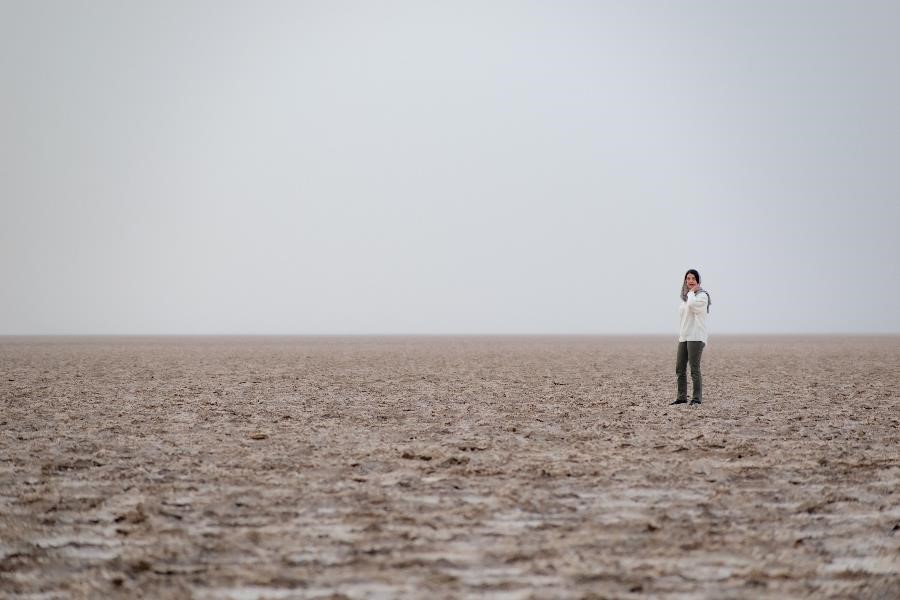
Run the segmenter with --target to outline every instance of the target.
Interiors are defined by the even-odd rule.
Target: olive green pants
[[[698,341],[691,341],[687,342],[679,342],[678,347],[676,361],[677,389],[677,400],[687,400],[687,380],[686,373],[688,362],[690,365],[691,376],[693,389],[692,399],[699,402],[702,401],[702,378],[700,366],[701,358],[705,343]]]

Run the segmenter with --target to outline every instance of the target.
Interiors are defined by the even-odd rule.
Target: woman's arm
[[[697,314],[705,312],[709,299],[705,291],[698,294],[696,294],[692,291],[688,293],[688,297],[686,303],[691,311]]]

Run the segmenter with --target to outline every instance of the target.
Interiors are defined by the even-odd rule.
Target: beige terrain
[[[675,342],[671,337],[93,338],[0,338],[0,597],[7,598],[550,598],[900,598],[900,337],[719,337],[714,337],[704,355],[705,401],[701,407],[673,406]]]

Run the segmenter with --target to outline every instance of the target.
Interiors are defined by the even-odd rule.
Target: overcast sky
[[[802,1],[561,2],[487,1],[334,2],[0,1],[0,334],[117,333],[675,333],[680,282],[687,267],[697,267],[712,296],[711,331],[715,333],[900,332],[900,2]]]

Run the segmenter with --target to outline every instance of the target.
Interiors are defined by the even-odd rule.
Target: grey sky
[[[697,267],[712,294],[712,333],[829,332],[900,332],[900,69],[900,4],[893,2],[756,1],[752,2],[222,2],[0,1],[0,334],[87,333],[674,333],[678,291],[685,268]]]

